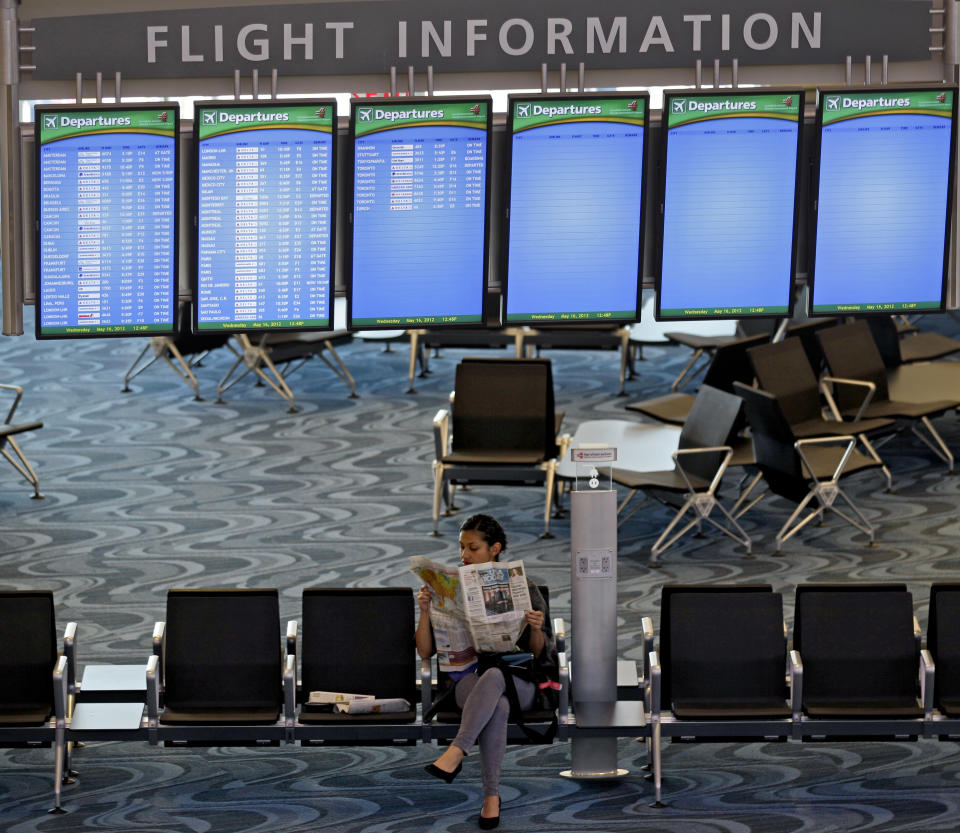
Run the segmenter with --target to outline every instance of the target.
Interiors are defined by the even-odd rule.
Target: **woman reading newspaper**
[[[499,824],[500,812],[499,784],[502,761],[505,753],[510,706],[507,688],[512,680],[518,705],[524,711],[549,703],[556,681],[557,655],[552,630],[546,614],[546,604],[536,585],[525,577],[532,608],[524,612],[524,627],[511,650],[499,655],[479,654],[471,666],[449,674],[453,691],[447,690],[463,713],[458,734],[443,754],[425,769],[429,774],[450,784],[462,769],[462,762],[475,743],[479,743],[483,792],[483,804],[478,821],[481,829],[493,829]],[[480,514],[468,518],[461,527],[459,537],[461,563],[475,565],[498,561],[507,546],[505,531],[492,516]],[[417,594],[420,615],[416,635],[416,649],[422,658],[431,657],[437,650],[430,618],[432,592],[425,584]],[[529,660],[514,673],[508,670],[512,661],[523,662],[523,658]]]

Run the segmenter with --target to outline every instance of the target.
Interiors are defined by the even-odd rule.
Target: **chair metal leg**
[[[31,499],[42,499],[43,495],[39,491],[39,481],[38,477],[17,443],[11,435],[6,441],[6,445],[14,452],[12,456],[6,447],[0,447],[0,453],[14,468],[24,479],[34,487],[34,493]]]
[[[551,539],[556,537],[549,531],[556,466],[554,460],[550,460],[545,463],[546,471],[545,489],[546,491],[544,515],[544,531],[540,538],[543,539]]]
[[[887,482],[887,492],[893,492],[892,475],[889,469],[880,457],[871,443],[864,433],[857,436],[859,440],[867,451],[870,457],[880,464],[883,473]]]
[[[954,458],[952,453],[928,417],[923,417],[920,422],[927,430],[929,437],[925,436],[921,433],[920,428],[916,423],[913,424],[912,429],[915,435],[922,441],[941,459],[948,464],[948,471],[953,472]]]
[[[783,543],[795,534],[812,520],[820,514],[820,509],[812,511],[791,529],[794,522],[806,508],[809,503],[817,496],[817,492],[813,488],[798,505],[776,535],[776,551],[780,553]]]
[[[438,528],[441,494],[443,486],[443,463],[436,459],[433,463],[434,485],[433,502],[432,506],[433,526],[433,530],[431,534],[436,537],[440,536]]]
[[[659,809],[665,806],[662,802],[662,769],[661,746],[661,725],[659,720],[655,720],[651,728],[651,742],[653,750],[653,764],[654,802],[649,806]]]
[[[694,373],[694,367],[704,352],[703,348],[699,348],[694,351],[693,355],[674,380],[671,385],[671,391],[675,392],[683,387],[697,375],[699,374],[699,370]]]
[[[65,758],[65,726],[57,726],[55,734],[54,749],[54,805],[48,813],[61,815],[66,812],[61,805],[61,793],[64,780]]]

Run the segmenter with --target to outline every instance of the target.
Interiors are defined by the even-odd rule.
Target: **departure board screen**
[[[792,283],[795,258],[799,128],[803,112],[803,94],[798,91],[765,91],[761,93],[728,92],[705,95],[672,94],[665,96],[663,120],[666,146],[663,188],[661,253],[657,298],[657,320],[790,315],[792,303]]]
[[[649,102],[645,95],[622,95],[614,97],[513,98],[509,102],[508,139],[510,150],[507,227],[506,320],[512,323],[635,321],[638,317],[638,292],[640,272],[646,123]]]
[[[37,238],[37,337],[91,337],[172,334],[176,329],[177,261],[178,106],[120,106],[37,107],[35,111]]]
[[[241,104],[207,103],[196,105],[194,122],[197,178],[195,324],[197,331],[226,330],[238,332],[293,329],[331,329],[332,306],[336,101],[291,101]]]
[[[373,104],[356,102],[352,106],[351,129],[354,155],[353,178],[350,314],[352,327],[399,328],[482,323],[487,261],[486,235],[488,178],[487,160],[491,119],[491,100],[485,96],[468,99],[427,99]]]
[[[957,108],[957,89],[939,88],[926,90],[889,88],[860,91],[822,91],[818,111],[820,144],[815,246],[810,311],[819,314],[924,311],[944,310]]]

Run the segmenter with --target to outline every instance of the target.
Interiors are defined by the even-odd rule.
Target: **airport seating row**
[[[313,588],[304,590],[302,624],[291,622],[282,640],[276,589],[170,590],[165,621],[154,629],[154,650],[145,666],[88,666],[78,675],[76,624],[66,626],[63,654],[57,655],[52,592],[6,591],[0,596],[0,745],[55,747],[54,811],[61,811],[61,783],[73,783],[74,742],[90,740],[127,740],[167,746],[402,745],[448,740],[456,733],[456,715],[431,716],[437,673],[429,662],[418,664],[413,651],[414,599],[409,588]],[[662,590],[658,632],[651,617],[643,619],[643,673],[637,682],[635,719],[611,725],[578,725],[563,624],[558,620],[562,688],[558,712],[529,714],[525,724],[549,738],[554,724],[557,738],[627,736],[647,742],[656,804],[662,799],[662,738],[683,742],[960,739],[960,584],[936,583],[931,586],[926,641],[915,618],[913,596],[903,583],[802,584],[795,588],[792,639],[785,625],[783,597],[768,584],[741,584],[667,585]],[[312,691],[344,692],[408,701],[402,711],[344,714],[310,702]],[[522,726],[510,724],[510,742],[529,740]],[[139,685],[121,682],[133,669],[141,675]]]
[[[912,595],[903,583],[802,584],[795,588],[792,639],[788,639],[782,596],[768,584],[666,585],[662,592],[658,635],[650,618],[644,620],[647,648],[649,728],[656,802],[661,800],[661,737],[677,741],[813,741],[826,739],[867,740],[934,738],[945,740],[960,737],[960,584],[936,583],[931,586],[926,642],[916,620]]]
[[[457,715],[429,715],[439,676],[431,661],[418,661],[414,649],[415,616],[413,591],[408,588],[307,588],[302,596],[302,623],[290,621],[282,637],[277,589],[171,589],[167,595],[166,618],[152,631],[153,650],[146,662],[138,665],[91,665],[79,670],[76,622],[66,625],[62,653],[57,646],[53,594],[49,591],[0,591],[0,746],[54,747],[54,811],[61,811],[61,785],[73,780],[73,743],[88,740],[127,740],[166,746],[401,745],[450,739],[456,732]],[[569,730],[567,671],[564,661],[560,670],[562,687],[559,712],[530,712],[523,726],[551,739],[560,721]],[[339,713],[333,705],[312,702],[311,692],[362,694],[377,699],[376,710],[363,714]],[[524,727],[511,724],[508,735],[513,743],[527,740]],[[563,623],[554,623],[562,636]]]

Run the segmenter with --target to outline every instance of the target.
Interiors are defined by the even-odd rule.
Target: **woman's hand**
[[[525,611],[525,620],[532,631],[542,631],[545,618],[543,611],[533,610]]]
[[[416,596],[419,609],[423,613],[429,615],[432,595],[430,588],[426,585],[422,585],[418,591]]]

